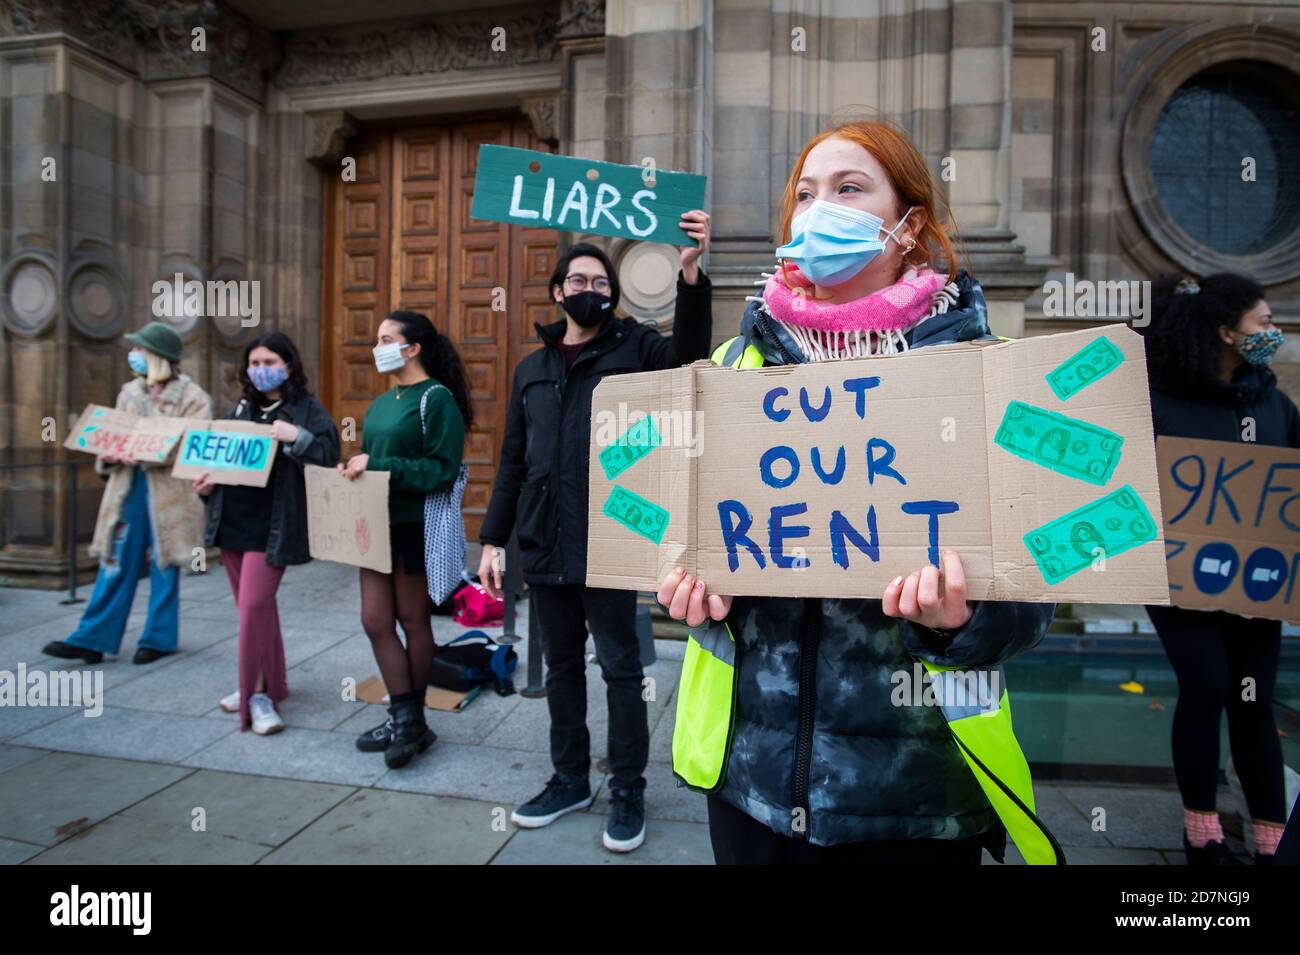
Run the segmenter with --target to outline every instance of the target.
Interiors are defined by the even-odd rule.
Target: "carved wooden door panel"
[[[322,350],[327,400],[334,415],[355,417],[358,443],[367,403],[388,384],[374,369],[370,353],[377,325],[389,311],[401,308],[422,312],[455,343],[465,366],[476,419],[464,447],[470,478],[463,505],[467,532],[474,540],[489,499],[497,465],[514,366],[539,344],[532,324],[555,319],[545,288],[558,253],[555,232],[474,220],[470,216],[478,148],[483,142],[546,150],[522,117],[443,125],[424,125],[373,131],[358,141],[358,181],[333,185],[327,251],[327,340]],[[356,453],[357,445],[345,445],[344,454]]]

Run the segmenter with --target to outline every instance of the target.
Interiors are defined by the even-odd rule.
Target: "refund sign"
[[[475,219],[506,222],[528,226],[690,246],[699,244],[679,228],[678,221],[684,212],[704,207],[706,176],[568,157],[484,143],[479,150],[471,215]]]
[[[892,356],[740,371],[701,362],[680,369],[607,378],[593,397],[587,585],[653,591],[670,568],[682,565],[720,594],[878,598],[890,579],[939,562],[939,550],[951,547],[962,556],[971,599],[1167,603],[1157,476],[1142,339],[1125,326],[1116,326],[1004,343],[958,343]],[[673,434],[692,433],[692,442],[663,439]]]
[[[1189,609],[1223,610],[1239,614],[1300,623],[1300,600],[1295,589],[1300,569],[1300,450],[1244,443],[1208,441],[1161,436],[1157,443],[1172,604]]]
[[[194,479],[206,474],[214,484],[266,487],[279,443],[273,438],[270,426],[235,420],[221,420],[189,428],[183,436],[172,472],[173,478]]]

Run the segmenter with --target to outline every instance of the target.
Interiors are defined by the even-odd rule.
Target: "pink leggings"
[[[246,731],[252,727],[248,701],[256,691],[259,675],[264,675],[266,693],[276,705],[288,696],[285,656],[276,600],[276,593],[285,569],[268,565],[265,552],[237,551],[222,548],[221,552],[237,607],[239,623],[238,656],[241,730]]]

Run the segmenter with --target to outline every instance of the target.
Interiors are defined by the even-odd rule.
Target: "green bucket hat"
[[[126,340],[160,356],[174,363],[180,360],[183,347],[182,339],[172,328],[160,321],[153,321],[137,332],[129,333],[124,336]]]

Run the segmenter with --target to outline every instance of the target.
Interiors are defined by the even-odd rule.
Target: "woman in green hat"
[[[96,457],[95,471],[107,480],[89,553],[101,559],[94,591],[77,629],[67,640],[50,642],[43,649],[44,654],[97,664],[105,653],[116,654],[121,643],[137,585],[148,560],[151,583],[147,617],[134,658],[135,664],[149,663],[176,650],[178,642],[179,568],[192,560],[194,548],[202,542],[202,508],[188,482],[170,477],[171,464],[143,464],[112,453]],[[183,346],[180,336],[166,324],[156,321],[123,337],[134,346],[126,357],[135,376],[120,389],[115,408],[139,415],[209,419],[213,416],[210,396],[178,368]]]

